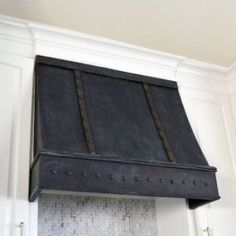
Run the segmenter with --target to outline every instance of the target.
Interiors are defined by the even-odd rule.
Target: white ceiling
[[[72,29],[82,32],[101,36],[142,46],[149,48],[176,54],[212,63],[225,66],[229,66],[236,61],[236,0],[126,0],[0,0],[0,14],[4,14],[17,17],[29,19],[35,21]]]

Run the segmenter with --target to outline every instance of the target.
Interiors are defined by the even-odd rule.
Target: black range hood
[[[217,168],[209,166],[194,136],[183,107],[176,82],[137,75],[94,66],[39,56],[37,55],[35,69],[35,91],[34,138],[34,160],[31,167],[31,184],[29,200],[34,201],[43,190],[57,190],[102,193],[186,198],[191,209],[212,201],[219,199],[215,174]]]

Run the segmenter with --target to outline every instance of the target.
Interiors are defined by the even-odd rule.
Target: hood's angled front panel
[[[52,150],[87,153],[88,151],[82,127],[81,117],[77,100],[77,93],[75,85],[74,75],[73,71],[63,68],[50,66],[39,64],[36,68],[36,95],[37,113],[35,118],[40,130],[36,129],[35,132],[38,138],[40,133],[41,149]],[[39,147],[35,146],[36,153]]]
[[[111,193],[171,197],[183,197],[190,200],[190,207],[194,208],[200,205],[219,198],[215,176],[216,169],[209,166],[194,136],[183,107],[175,82],[146,77],[82,64],[41,57],[37,57],[36,65],[35,128],[35,159],[31,169],[31,189],[30,200],[34,200],[41,190],[60,190],[105,193]]]

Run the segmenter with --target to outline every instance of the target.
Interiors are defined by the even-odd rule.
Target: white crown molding
[[[207,78],[209,79],[225,80],[225,74],[227,73],[228,69],[225,67],[220,66],[204,62],[196,60],[190,59],[186,59],[181,66],[178,71],[182,73],[194,75]]]
[[[235,63],[229,67],[228,70],[226,78],[226,82],[227,80],[229,94],[231,94],[231,95],[236,93],[236,63]]]
[[[90,35],[70,30],[41,24],[7,16],[0,15],[0,52],[25,57],[33,58],[37,55],[42,55],[80,62],[129,72],[167,79],[177,81],[180,86],[215,92],[224,94],[228,94],[229,84],[229,79],[234,73],[236,76],[236,66],[232,68],[228,68],[199,61],[176,55],[161,52],[117,41]]]
[[[234,79],[235,79],[236,75],[236,62],[234,63],[229,67],[228,66],[226,81],[230,82],[231,81]]]

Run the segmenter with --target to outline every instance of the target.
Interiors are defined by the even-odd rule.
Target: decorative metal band
[[[162,142],[168,157],[171,162],[176,162],[176,160],[173,152],[169,141],[165,132],[162,126],[159,116],[157,108],[154,103],[153,100],[151,93],[151,91],[149,86],[147,83],[143,83],[144,90],[149,106],[154,122],[161,139]]]
[[[83,127],[87,144],[89,152],[92,154],[95,154],[95,147],[93,138],[89,121],[86,105],[82,83],[80,76],[80,72],[75,70],[74,72],[75,76],[76,85],[77,89],[77,93],[79,105],[82,122]]]

